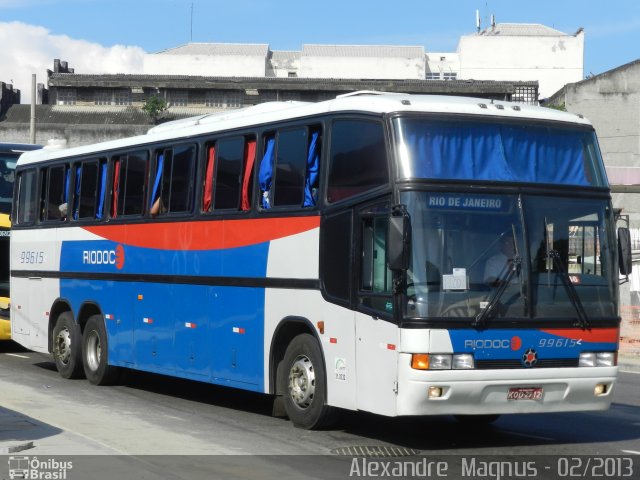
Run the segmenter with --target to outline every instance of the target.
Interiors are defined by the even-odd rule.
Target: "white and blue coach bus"
[[[64,150],[28,152],[19,159],[13,212],[12,257],[12,334],[15,341],[35,351],[51,353],[63,378],[85,376],[95,385],[114,383],[124,367],[275,395],[297,427],[318,428],[331,422],[337,409],[361,410],[389,416],[451,414],[463,419],[492,420],[499,414],[607,409],[617,374],[619,269],[629,270],[629,255],[619,255],[610,193],[594,130],[583,117],[544,108],[478,99],[360,92],[320,103],[273,103],[160,125],[142,136]]]

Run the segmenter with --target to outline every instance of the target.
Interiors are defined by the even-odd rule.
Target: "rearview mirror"
[[[410,238],[410,221],[409,216],[404,205],[394,206],[391,215],[389,219],[386,248],[387,264],[390,269],[395,271],[408,269],[409,265],[409,254],[410,250],[409,246]]]
[[[619,227],[617,232],[618,234],[618,254],[620,274],[623,275],[629,275],[632,271],[632,252],[630,232],[628,228],[624,227]]]

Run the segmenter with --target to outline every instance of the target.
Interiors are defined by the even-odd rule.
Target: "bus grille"
[[[515,369],[526,368],[520,360],[516,359],[512,359],[508,360],[476,360],[475,364],[477,369]],[[571,358],[567,359],[539,359],[531,368],[567,368],[578,367],[578,358]]]

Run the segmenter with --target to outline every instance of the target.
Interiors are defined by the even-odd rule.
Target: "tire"
[[[288,346],[283,359],[281,374],[281,384],[284,395],[284,407],[288,417],[296,427],[306,429],[317,429],[329,427],[335,420],[337,413],[336,409],[327,405],[327,392],[325,368],[320,348],[315,338],[309,334],[302,334],[295,337]]]
[[[58,317],[52,333],[52,354],[59,374],[64,378],[68,379],[83,378],[84,374],[82,359],[82,335],[80,327],[75,323],[71,312],[64,312]]]
[[[488,425],[492,423],[498,419],[501,416],[497,414],[487,414],[485,415],[456,415],[455,418],[460,422],[472,426],[479,426]]]
[[[108,340],[103,318],[101,315],[94,315],[89,318],[84,330],[83,339],[83,362],[85,375],[89,382],[95,385],[111,385],[118,382],[120,372],[120,368],[108,365]]]

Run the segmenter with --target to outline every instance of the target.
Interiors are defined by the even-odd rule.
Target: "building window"
[[[94,93],[94,104],[97,105],[111,105],[112,94],[110,90],[96,90]]]
[[[457,78],[457,73],[453,72],[447,72],[443,73],[443,79],[446,80],[456,80]]]
[[[428,72],[426,75],[426,80],[440,80],[440,73],[438,72]]]
[[[209,107],[222,108],[239,108],[243,106],[244,100],[244,96],[242,92],[238,91],[208,91],[205,96],[205,105]]]
[[[176,91],[170,91],[170,102],[171,106],[188,106],[188,90],[178,90]]]
[[[58,92],[58,105],[76,105],[77,97],[76,89],[70,88],[68,89],[60,89]]]
[[[125,90],[116,90],[114,93],[114,101],[115,105],[130,105],[132,104],[131,95],[131,90],[127,89]]]

